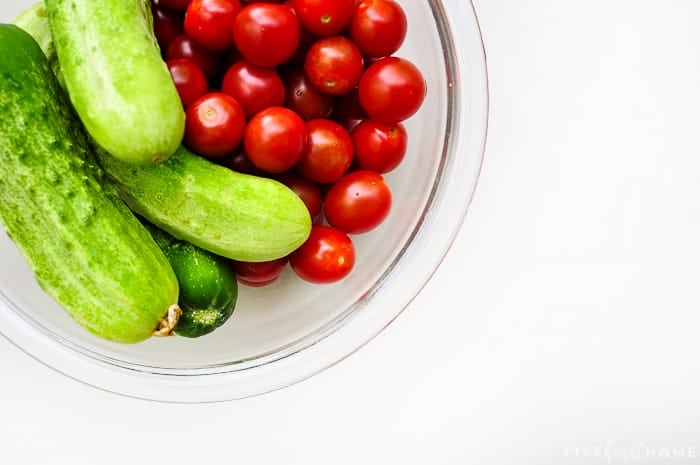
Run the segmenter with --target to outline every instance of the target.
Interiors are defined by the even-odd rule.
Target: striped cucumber
[[[145,0],[45,0],[51,34],[65,84],[72,103],[88,132],[97,143],[115,157],[129,163],[142,163],[164,160],[175,151],[183,138],[185,118],[181,102],[169,72],[162,58],[153,31],[151,12]]]
[[[97,336],[116,342],[135,343],[149,338],[172,309],[171,317],[177,314],[178,284],[171,266],[148,232],[120,199],[111,185],[105,181],[90,149],[86,134],[59,85],[40,47],[32,37],[16,26],[2,24],[0,28],[0,125],[0,221],[31,267],[40,286],[50,295],[82,326]]]
[[[306,240],[311,230],[311,219],[307,208],[297,194],[278,181],[236,172],[205,159],[182,146],[167,160],[157,164],[133,165],[122,162],[97,149],[98,160],[107,175],[116,185],[122,197],[131,209],[176,238],[189,242],[215,254],[241,261],[268,261],[288,255]]]

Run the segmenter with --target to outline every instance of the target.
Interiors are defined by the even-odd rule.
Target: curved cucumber
[[[311,220],[308,210],[297,194],[281,183],[275,180],[238,173],[209,161],[181,146],[170,158],[162,163],[136,166],[121,162],[98,149],[96,153],[100,164],[112,180],[131,209],[172,235],[218,255],[242,261],[266,261],[286,256],[301,245],[308,237],[311,227]]]
[[[0,141],[0,219],[32,269],[38,282],[78,323],[99,337],[123,343],[135,343],[149,338],[168,311],[178,301],[178,283],[169,263],[148,232],[120,199],[111,185],[105,180],[90,150],[85,132],[53,74],[41,49],[32,37],[15,25],[0,25]]]
[[[187,242],[178,240],[155,226],[145,223],[156,242],[168,259],[178,279],[180,287],[179,303],[182,313],[173,331],[177,335],[193,338],[200,337],[210,333],[225,323],[231,316],[235,308],[238,294],[238,283],[229,260],[206,251]]]
[[[93,139],[116,158],[132,164],[163,160],[175,151],[183,137],[185,117],[180,99],[167,67],[163,61],[153,32],[151,11],[144,0],[45,0],[51,34],[65,84],[73,106]]]

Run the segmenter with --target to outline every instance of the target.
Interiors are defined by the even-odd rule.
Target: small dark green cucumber
[[[180,293],[178,302],[182,312],[173,332],[177,335],[192,338],[199,337],[210,333],[225,323],[231,316],[235,308],[238,294],[238,284],[229,260],[206,251],[185,241],[178,240],[150,223],[144,222],[153,237],[171,264],[179,283]]]

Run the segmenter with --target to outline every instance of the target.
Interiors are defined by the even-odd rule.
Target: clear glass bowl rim
[[[67,376],[97,388],[130,397],[165,402],[195,403],[233,400],[262,394],[285,387],[313,376],[346,358],[370,341],[397,318],[429,281],[447,253],[462,225],[474,193],[483,161],[488,125],[489,97],[485,50],[476,12],[471,0],[428,0],[432,7],[442,42],[449,83],[447,127],[441,164],[433,185],[433,191],[417,225],[400,254],[365,295],[335,320],[297,343],[270,354],[235,363],[180,370],[131,364],[105,357],[57,336],[27,317],[13,304],[0,298],[0,306],[7,305],[9,311],[0,311],[0,331],[8,340],[35,359]],[[398,274],[390,272],[398,267],[408,267],[420,257],[420,270],[402,274],[401,283],[396,284]],[[478,80],[471,90],[460,86],[464,72],[472,74]],[[476,158],[454,156],[462,151],[479,154]],[[383,311],[365,312],[371,299],[373,308]],[[431,248],[427,256],[424,250],[429,242]],[[452,207],[445,209],[449,197]]]

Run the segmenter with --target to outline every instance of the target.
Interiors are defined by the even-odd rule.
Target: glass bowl
[[[275,284],[261,288],[240,287],[237,307],[231,319],[215,332],[200,339],[156,338],[134,345],[114,344],[89,335],[40,289],[27,265],[6,234],[0,234],[0,332],[15,345],[48,366],[68,376],[98,388],[133,397],[169,402],[206,402],[236,399],[265,393],[302,380],[342,360],[369,341],[394,320],[426,284],[448,250],[463,221],[476,186],[484,152],[488,114],[488,89],[485,56],[475,10],[469,0],[402,0],[410,26],[404,46],[396,55],[410,59],[424,72],[429,90],[421,111],[405,122],[409,137],[409,149],[403,164],[386,176],[393,193],[394,203],[388,219],[377,229],[354,237],[357,254],[356,267],[349,277],[333,285],[311,285],[303,282],[288,269]],[[20,0],[0,6],[0,20],[8,22],[35,0]]]

